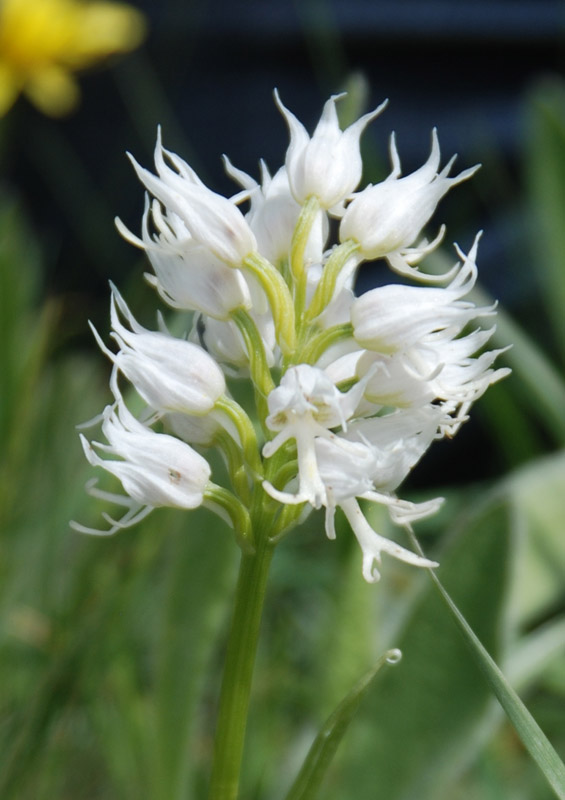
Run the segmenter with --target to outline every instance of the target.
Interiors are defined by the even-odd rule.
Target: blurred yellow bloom
[[[0,0],[0,116],[4,115],[11,107],[20,93],[24,93],[43,112],[52,116],[61,116],[71,111],[78,101],[80,92],[72,72],[88,67],[113,54],[130,51],[139,45],[145,34],[145,19],[141,13],[128,5],[109,2],[83,2],[79,0]]]

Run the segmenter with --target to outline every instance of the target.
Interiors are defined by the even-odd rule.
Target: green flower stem
[[[277,518],[276,525],[269,540],[273,546],[279,544],[299,523],[305,507],[307,503],[302,503],[295,505],[289,504],[285,506]]]
[[[256,433],[250,418],[242,407],[235,401],[226,395],[224,395],[215,402],[215,409],[222,411],[233,423],[237,430],[241,443],[246,461],[258,476],[262,477],[263,471],[262,465],[260,457]]]
[[[305,269],[299,277],[294,281],[294,300],[295,320],[297,335],[299,335],[303,329],[303,323],[306,303],[307,289],[307,283],[308,275]]]
[[[248,508],[251,500],[251,488],[247,468],[241,457],[241,447],[239,443],[234,440],[227,431],[221,430],[216,434],[215,443],[222,453],[226,461],[232,487],[237,495]]]
[[[257,540],[255,554],[242,553],[232,623],[227,650],[217,723],[213,767],[209,795],[209,800],[234,800],[238,797],[239,781],[253,671],[268,573],[274,548],[267,539],[272,520],[265,511],[262,499],[264,493],[262,487],[257,487],[256,498],[252,515]]]
[[[258,414],[261,420],[265,420],[268,413],[266,399],[275,386],[267,363],[263,342],[254,321],[246,311],[239,309],[233,313],[233,319],[242,334],[249,357],[250,371],[255,390],[255,396]]]
[[[290,258],[291,271],[295,279],[298,279],[302,274],[304,266],[304,253],[313,224],[320,209],[320,204],[318,200],[315,196],[310,196],[303,205],[293,233],[291,245]]]
[[[315,364],[318,360],[328,348],[337,343],[353,337],[353,328],[350,322],[349,323],[333,326],[318,333],[309,339],[304,347],[298,351],[298,357],[295,363],[300,363]]]
[[[290,255],[290,267],[294,282],[294,305],[297,325],[300,326],[301,318],[304,312],[306,300],[307,272],[304,268],[304,254],[311,231],[320,207],[319,201],[315,196],[311,196],[306,201],[302,208],[292,236]]]
[[[239,499],[228,489],[210,482],[204,494],[204,506],[210,508],[232,524],[237,541],[243,552],[247,554],[253,554],[255,550],[253,538],[253,532],[249,512]]]
[[[322,313],[332,299],[335,291],[336,284],[339,274],[349,259],[358,251],[360,246],[358,242],[351,239],[341,244],[335,248],[324,267],[322,276],[317,286],[313,297],[305,317],[307,322],[311,322]]]
[[[266,294],[273,316],[278,344],[284,354],[292,353],[295,345],[294,305],[287,285],[281,273],[266,259],[257,252],[248,255],[243,262],[242,266],[252,273]]]
[[[283,490],[288,482],[298,474],[298,463],[296,457],[296,450],[294,450],[291,457],[283,463],[276,473],[273,483],[276,489]],[[287,507],[286,505],[282,507],[281,514]]]

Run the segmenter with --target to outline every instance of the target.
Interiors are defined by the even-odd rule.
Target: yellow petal
[[[0,6],[0,48],[4,54],[4,58],[20,65],[43,63],[56,57],[67,49],[72,40],[81,6],[67,0],[5,0]]]
[[[7,65],[0,63],[0,116],[4,116],[12,106],[21,90],[21,84],[14,72]]]
[[[33,66],[50,62],[69,65],[76,69],[86,66],[111,54],[129,51],[138,46],[145,36],[146,26],[144,14],[126,4],[106,2],[85,3],[74,0],[0,0],[0,51],[6,59],[23,66]]]
[[[68,71],[54,65],[49,65],[31,75],[24,89],[26,94],[35,105],[44,113],[50,116],[57,117],[66,115],[77,105],[80,97],[78,85]]]
[[[84,6],[81,12],[80,27],[76,32],[72,46],[67,52],[61,54],[61,59],[75,67],[86,66],[100,59],[116,53],[127,52],[135,48],[143,41],[146,31],[145,17],[138,11],[126,5],[102,2],[96,2]]]
[[[0,115],[8,110],[20,90],[24,91],[43,112],[52,116],[60,116],[69,112],[79,101],[79,89],[70,72],[94,65],[109,56],[129,51],[137,47],[145,36],[146,28],[144,15],[126,3],[114,3],[103,0],[84,2],[77,0],[0,0]]]

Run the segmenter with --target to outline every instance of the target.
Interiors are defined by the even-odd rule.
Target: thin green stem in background
[[[337,749],[355,715],[363,699],[383,666],[396,664],[400,661],[401,653],[399,649],[393,649],[386,652],[377,662],[374,667],[358,681],[324,723],[313,742],[297,777],[287,795],[285,800],[315,800],[319,793],[320,788],[335,755]]]

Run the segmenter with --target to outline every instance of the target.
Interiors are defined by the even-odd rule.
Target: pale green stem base
[[[274,548],[268,541],[265,530],[257,526],[257,543],[254,555],[242,553],[231,629],[228,643],[216,730],[214,757],[209,796],[209,800],[235,800],[238,796],[239,780],[252,679],[268,572]]]

